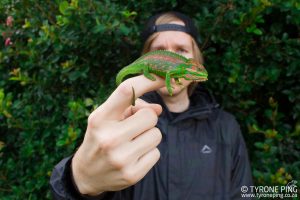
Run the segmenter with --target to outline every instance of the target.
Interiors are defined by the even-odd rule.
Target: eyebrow
[[[177,48],[189,49],[187,45],[183,44],[175,44],[174,46]],[[155,46],[153,46],[150,48],[156,50],[159,49],[163,49],[166,47],[163,45],[159,45]]]

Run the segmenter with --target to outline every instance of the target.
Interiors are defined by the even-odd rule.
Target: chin
[[[173,85],[174,89],[172,89],[173,94],[172,95],[172,96],[176,96],[177,95],[186,89],[186,87],[181,86],[177,86],[176,84],[175,88]],[[167,87],[162,87],[164,88],[160,88],[158,91],[159,94],[163,96],[170,96],[170,94],[168,92]]]
[[[175,83],[174,79],[172,79],[171,83],[172,89],[172,93],[173,91],[172,97],[176,96],[180,94],[185,93],[187,94],[187,91],[188,87],[191,83],[192,82],[184,79],[182,79],[180,80],[182,84],[183,85],[179,85]],[[158,93],[162,96],[170,97],[170,94],[169,94],[166,86],[161,88],[158,91]]]

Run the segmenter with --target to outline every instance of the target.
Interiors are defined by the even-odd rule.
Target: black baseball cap
[[[200,43],[200,40],[198,31],[192,19],[184,14],[176,11],[168,11],[170,12],[165,12],[157,14],[149,18],[141,34],[141,38],[143,43],[147,40],[149,36],[156,32],[167,31],[179,31],[184,32],[188,34],[193,37],[198,44]],[[156,25],[155,23],[158,18],[167,13],[171,14],[173,15],[182,21],[185,25],[173,24],[162,24]]]

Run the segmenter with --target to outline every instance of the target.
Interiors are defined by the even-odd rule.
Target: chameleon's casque
[[[116,82],[118,86],[126,76],[132,74],[142,74],[149,79],[155,81],[155,77],[151,75],[151,73],[165,78],[166,84],[167,89],[169,94],[172,95],[171,79],[174,78],[177,85],[181,85],[180,78],[184,78],[185,80],[198,81],[206,81],[208,78],[208,74],[204,66],[200,64],[193,59],[189,59],[183,56],[173,52],[164,50],[157,50],[145,54],[139,58],[129,65],[125,67],[117,74]]]

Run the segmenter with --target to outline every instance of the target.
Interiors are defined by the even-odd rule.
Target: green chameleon
[[[174,78],[176,85],[182,85],[179,78],[183,78],[186,80],[197,81],[206,81],[208,78],[208,74],[204,66],[198,63],[193,59],[189,59],[183,56],[173,52],[165,50],[156,50],[145,54],[139,58],[129,65],[125,67],[117,74],[116,82],[118,86],[127,75],[136,74],[142,74],[149,79],[155,81],[156,79],[151,73],[165,78],[166,87],[170,96],[174,93],[172,92],[171,79]],[[133,96],[132,105],[134,105],[135,97],[134,89],[132,88],[133,92]]]

